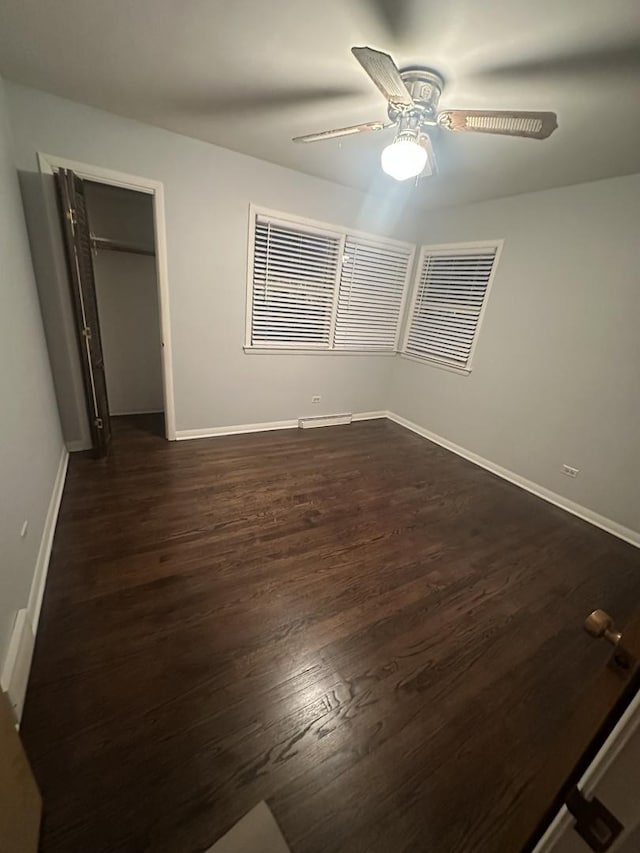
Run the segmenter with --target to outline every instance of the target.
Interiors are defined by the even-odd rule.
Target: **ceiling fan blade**
[[[342,85],[333,85],[315,86],[311,85],[282,88],[273,87],[246,92],[241,92],[232,88],[215,93],[210,91],[190,93],[178,92],[172,100],[172,106],[182,114],[195,116],[205,114],[209,116],[246,116],[250,118],[256,113],[261,112],[291,110],[301,107],[309,107],[317,103],[349,100],[361,95],[361,89]]]
[[[438,114],[438,124],[448,130],[456,132],[474,132],[539,139],[545,139],[558,127],[556,114],[552,112],[518,111],[451,110],[445,110]]]
[[[409,107],[413,105],[413,101],[400,75],[399,71],[392,58],[387,54],[368,47],[352,47],[352,53],[359,62],[388,102],[396,106],[402,106]]]
[[[302,143],[308,143],[328,139],[336,138],[371,131],[379,131],[396,125],[392,122],[375,121],[366,123],[305,135],[296,137],[291,141]]]
[[[585,46],[573,51],[568,50],[560,54],[544,56],[539,55],[494,65],[485,68],[476,74],[480,79],[493,80],[535,80],[555,77],[559,75],[609,75],[613,73],[637,74],[640,70],[640,39],[635,35],[617,43],[604,44]]]

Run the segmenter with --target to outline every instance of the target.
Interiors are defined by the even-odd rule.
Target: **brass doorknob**
[[[586,619],[584,625],[584,630],[594,638],[604,638],[614,646],[618,645],[622,636],[615,626],[612,617],[603,610],[597,609],[592,612]]]

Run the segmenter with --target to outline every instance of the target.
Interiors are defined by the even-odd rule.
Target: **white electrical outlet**
[[[567,476],[572,478],[576,478],[579,473],[579,469],[573,467],[565,464],[562,464],[562,472]]]
[[[314,403],[319,403],[321,400],[321,396],[319,395],[314,395],[313,397],[312,395],[311,402]]]
[[[26,536],[28,528],[28,520],[25,520],[22,525],[20,532],[20,535],[22,539]]]

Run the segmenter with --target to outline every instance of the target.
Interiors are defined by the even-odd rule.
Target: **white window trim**
[[[421,245],[417,264],[415,268],[408,313],[405,320],[402,344],[399,354],[405,359],[429,366],[463,375],[469,375],[472,371],[473,361],[492,287],[505,239],[497,239],[469,242]],[[491,273],[487,286],[483,303],[478,319],[468,361],[466,367],[462,368],[446,361],[433,358],[421,357],[407,352],[407,345],[415,311],[417,295],[420,284],[421,273],[425,255],[435,251],[445,251],[453,249],[463,250],[470,249],[495,248],[496,250]]]
[[[315,349],[307,347],[303,348],[299,346],[285,346],[270,348],[266,348],[263,346],[242,346],[246,355],[276,355],[302,355],[345,356],[349,357],[354,356],[365,357],[365,356],[388,357],[397,357],[398,351],[385,350],[369,348],[370,349]]]
[[[398,353],[415,260],[416,244],[372,233],[307,218],[292,214],[274,210],[250,203],[248,223],[245,329],[245,340],[243,348],[246,354],[272,355],[292,355],[305,354],[339,356],[356,356],[361,355],[394,356]],[[284,344],[269,346],[251,344],[251,332],[253,308],[253,264],[255,245],[255,224],[257,216],[264,216],[279,224],[286,226],[294,225],[302,230],[334,236],[340,238],[340,261],[337,266],[332,315],[329,348],[322,344],[305,346]],[[403,246],[410,250],[404,283],[395,340],[395,351],[383,350],[372,348],[344,349],[333,349],[333,343],[337,314],[340,280],[345,243],[347,235],[375,241],[392,246]]]
[[[403,359],[425,366],[434,367],[438,369],[443,370],[465,376],[471,375],[471,367],[464,368],[458,367],[447,362],[429,358],[421,357],[401,351],[396,354]]]

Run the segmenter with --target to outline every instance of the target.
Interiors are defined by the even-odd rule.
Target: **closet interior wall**
[[[148,194],[86,181],[85,191],[91,233],[98,238],[94,244],[93,259],[98,308],[110,412],[112,416],[163,411],[163,392],[160,325],[154,235],[153,198]]]

